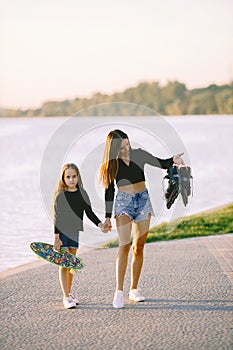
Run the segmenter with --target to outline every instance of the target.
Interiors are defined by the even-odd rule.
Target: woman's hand
[[[111,231],[112,226],[111,221],[111,219],[110,218],[106,218],[104,222],[104,228],[106,232]]]
[[[174,164],[180,166],[178,165],[182,165],[186,166],[184,161],[181,156],[185,153],[183,152],[181,153],[179,153],[174,156],[173,155],[173,160]]]
[[[53,249],[57,251],[60,251],[61,245],[62,247],[62,242],[59,237],[59,234],[55,234],[54,242],[54,246]]]

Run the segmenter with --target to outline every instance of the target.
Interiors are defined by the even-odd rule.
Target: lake
[[[85,187],[91,200],[93,209],[100,218],[104,220],[104,191],[98,181],[98,174],[102,159],[105,140],[109,131],[118,128],[128,133],[132,148],[142,147],[160,158],[166,158],[176,153],[184,151],[184,161],[192,167],[193,183],[193,197],[189,199],[189,203],[186,208],[179,198],[170,210],[166,209],[163,197],[163,188],[162,184],[166,171],[146,165],[146,180],[156,215],[152,220],[151,226],[164,221],[170,222],[173,218],[181,218],[188,215],[224,205],[233,201],[233,116],[207,116],[155,117],[147,116],[143,117],[88,117],[64,118],[58,117],[48,118],[0,118],[0,164],[1,168],[0,187],[1,213],[1,237],[2,247],[0,257],[0,271],[36,260],[29,247],[30,242],[35,241],[53,242],[53,226],[51,210],[53,193],[57,184],[61,166],[66,162],[71,161],[77,164],[80,170]],[[111,234],[105,235],[85,217],[85,229],[80,236],[81,251],[87,248],[95,247],[108,240],[116,237],[115,225]]]

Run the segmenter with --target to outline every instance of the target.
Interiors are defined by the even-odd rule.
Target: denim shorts
[[[72,237],[66,235],[62,233],[59,234],[59,237],[62,242],[62,247],[65,248],[70,248],[77,249],[79,246],[79,232],[76,232],[78,233],[72,235]]]
[[[144,190],[144,191],[136,193],[130,194],[125,192],[119,191],[117,193],[114,206],[114,217],[124,214],[128,216],[131,220],[135,222],[139,222],[148,218],[148,214],[150,214],[154,216],[154,213],[150,199],[149,194],[147,189]]]

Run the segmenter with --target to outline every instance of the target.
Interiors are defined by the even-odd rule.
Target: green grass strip
[[[233,233],[233,204],[217,210],[208,211],[198,214],[193,215],[183,218],[180,222],[175,220],[170,223],[163,223],[157,226],[150,229],[148,235],[147,239],[147,243],[151,242],[162,241],[195,237]],[[108,242],[102,247],[106,248],[117,247],[119,243],[118,239],[117,239]]]

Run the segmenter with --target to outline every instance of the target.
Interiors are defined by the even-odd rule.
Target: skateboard
[[[48,262],[64,268],[69,268],[71,274],[75,274],[76,272],[84,267],[83,260],[78,257],[77,257],[69,252],[63,248],[59,251],[54,250],[52,244],[41,242],[31,242],[30,247],[35,254],[40,258]]]

